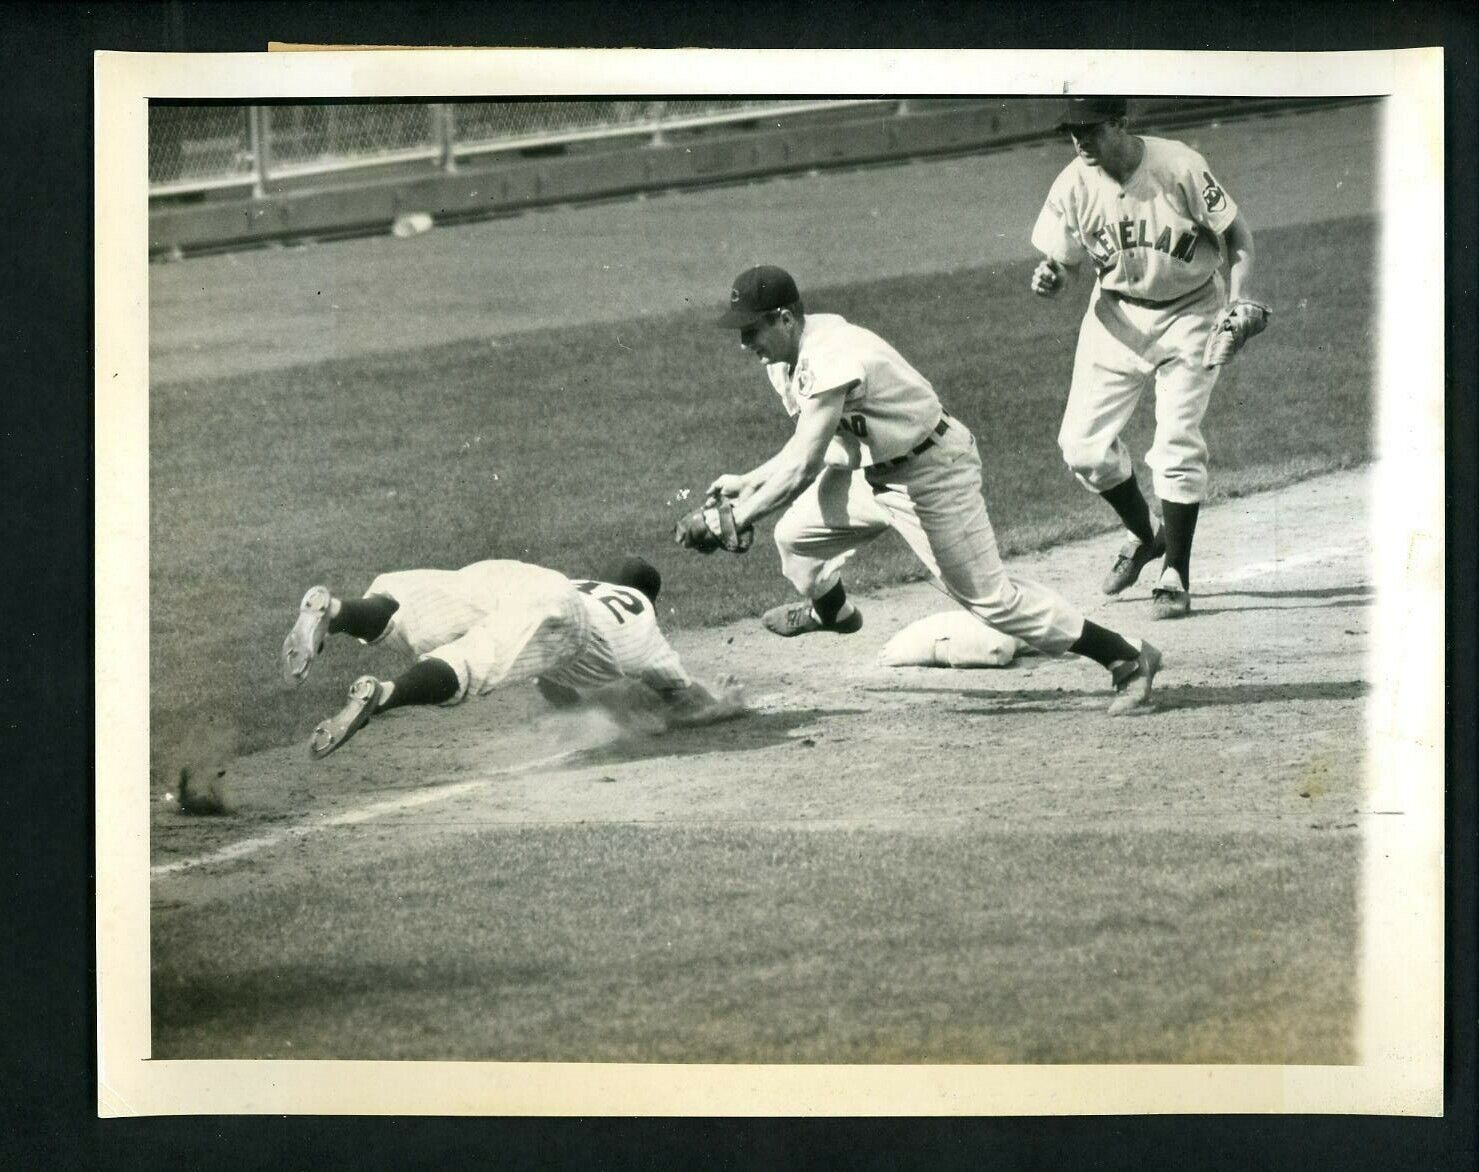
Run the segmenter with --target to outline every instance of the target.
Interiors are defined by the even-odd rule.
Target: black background
[[[0,687],[0,833],[3,1048],[0,1082],[0,1167],[363,1167],[482,1166],[938,1167],[1474,1167],[1475,918],[1474,683],[1475,539],[1475,21],[1460,4],[1236,3],[851,4],[786,2],[634,5],[508,0],[503,3],[202,3],[12,4],[0,6],[0,69],[6,96],[0,164],[7,267],[0,324],[5,479],[3,540],[8,641]],[[625,47],[1042,48],[1349,50],[1444,45],[1447,51],[1449,875],[1447,1106],[1443,1120],[1324,1117],[1161,1117],[1048,1119],[682,1120],[195,1117],[100,1121],[96,1117],[93,824],[92,52],[97,51],[262,51],[267,42]]]

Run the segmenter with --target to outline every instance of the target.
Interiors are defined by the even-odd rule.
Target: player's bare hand
[[[725,675],[714,681],[712,690],[697,682],[684,690],[665,696],[664,725],[670,729],[691,728],[705,726],[730,720],[746,715],[749,711],[746,701],[744,687],[734,677]]]
[[[1062,267],[1055,262],[1045,259],[1034,268],[1029,284],[1032,293],[1045,298],[1054,298],[1063,286],[1064,276]]]
[[[749,711],[745,686],[733,675],[719,675],[714,681],[711,701],[706,709],[702,723],[717,723],[737,718],[746,715]]]
[[[744,486],[744,478],[737,474],[723,474],[716,478],[711,484],[707,490],[706,496],[710,498],[725,497],[735,498],[741,494]]]
[[[719,674],[714,681],[714,693],[717,700],[738,708],[744,708],[746,704],[746,689],[744,683],[734,675],[728,674]]]

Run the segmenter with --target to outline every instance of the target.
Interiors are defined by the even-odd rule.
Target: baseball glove
[[[1235,300],[1224,307],[1217,316],[1207,340],[1203,359],[1204,367],[1209,368],[1226,364],[1236,355],[1249,338],[1256,336],[1266,328],[1272,312],[1269,306],[1250,300]]]
[[[676,544],[706,554],[722,549],[732,553],[744,553],[752,546],[754,529],[750,526],[740,528],[735,521],[732,500],[720,497],[709,497],[701,508],[680,519],[675,527],[674,538]]]

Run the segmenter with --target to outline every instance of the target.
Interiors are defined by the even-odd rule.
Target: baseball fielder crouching
[[[762,619],[768,629],[785,637],[827,631],[848,634],[861,628],[861,615],[846,597],[840,570],[859,547],[894,528],[951,596],[977,618],[1049,655],[1072,653],[1093,659],[1109,670],[1117,693],[1109,709],[1115,715],[1146,712],[1161,654],[1147,643],[1137,647],[1118,634],[1091,622],[1061,597],[1038,584],[1010,579],[1002,565],[982,495],[980,459],[970,430],[944,412],[930,383],[881,337],[834,314],[807,314],[792,276],[775,266],[757,266],[738,276],[731,291],[729,309],[716,324],[738,330],[741,345],[760,359],[786,410],[796,419],[796,433],[774,457],[747,473],[721,475],[709,486],[710,502],[677,526],[678,543],[705,552],[718,548],[742,551],[756,519],[786,509],[774,530],[784,573],[805,600],[772,609]]]
[[[318,725],[309,744],[312,757],[323,757],[341,747],[375,715],[406,705],[454,705],[517,680],[536,679],[542,693],[557,706],[577,702],[583,694],[624,678],[638,680],[661,698],[669,727],[710,723],[744,712],[738,687],[724,686],[717,697],[692,679],[657,626],[653,606],[662,582],[656,569],[639,558],[627,558],[603,580],[572,580],[553,570],[512,560],[484,560],[453,571],[430,569],[391,572],[376,577],[362,599],[338,598],[323,584],[308,589],[281,652],[281,672],[289,682],[302,682],[330,634],[345,634],[368,644],[385,644],[417,657],[413,665],[390,681],[363,675],[352,684],[345,708]]]
[[[1153,594],[1152,615],[1158,619],[1182,617],[1190,611],[1190,557],[1199,508],[1207,488],[1207,447],[1200,427],[1222,364],[1267,324],[1269,309],[1247,297],[1254,252],[1252,235],[1236,204],[1197,152],[1178,141],[1129,134],[1123,98],[1069,98],[1060,123],[1078,155],[1055,179],[1032,232],[1032,243],[1045,257],[1030,277],[1034,294],[1053,298],[1087,257],[1098,275],[1079,333],[1071,386],[1058,440],[1065,460],[1085,487],[1104,496],[1130,534],[1102,585],[1105,594],[1118,594],[1136,581],[1145,566],[1160,556],[1165,559]],[[1158,530],[1134,477],[1131,455],[1120,437],[1145,388],[1155,385],[1156,436],[1147,456],[1164,523]],[[1220,275],[1226,249],[1228,303],[1223,305]]]

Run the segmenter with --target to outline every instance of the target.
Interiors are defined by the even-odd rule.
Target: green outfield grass
[[[824,834],[776,828],[494,827],[475,832],[476,857],[497,863],[449,871],[442,853],[388,850],[372,863],[317,869],[290,881],[278,898],[240,901],[229,914],[170,919],[153,985],[156,1057],[205,1058],[678,1062],[1119,1062],[1286,1063],[1352,1061],[1346,1029],[1356,993],[1346,950],[1356,910],[1348,835],[1299,843],[1320,883],[1291,882],[1288,839],[1274,829],[1226,838],[1225,830],[1177,829],[1156,835],[1012,825],[984,813],[945,832],[847,830]],[[446,924],[464,926],[449,949]]]
[[[317,581],[358,593],[380,569],[459,565],[485,557],[518,557],[581,575],[628,549],[657,561],[668,579],[661,607],[668,628],[709,624],[752,614],[789,593],[765,534],[749,556],[700,558],[670,545],[671,524],[717,472],[741,470],[771,454],[791,429],[760,369],[703,309],[663,318],[545,331],[151,390],[151,712],[156,774],[204,745],[242,752],[299,738],[339,702],[351,676],[388,662],[336,660],[295,691],[276,677],[276,654],[303,589]],[[1107,509],[1077,486],[1060,461],[1055,441],[1085,289],[1049,304],[1027,294],[1027,262],[807,291],[810,309],[839,312],[882,333],[933,381],[947,407],[976,431],[985,464],[988,503],[1006,555],[1111,528]],[[1362,217],[1258,234],[1258,288],[1277,308],[1273,325],[1222,378],[1205,425],[1213,453],[1214,496],[1232,495],[1367,461],[1372,455],[1375,220]],[[921,575],[902,543],[889,537],[858,559],[849,581],[860,591]],[[1144,451],[1153,423],[1148,399],[1131,429],[1137,454]]]

